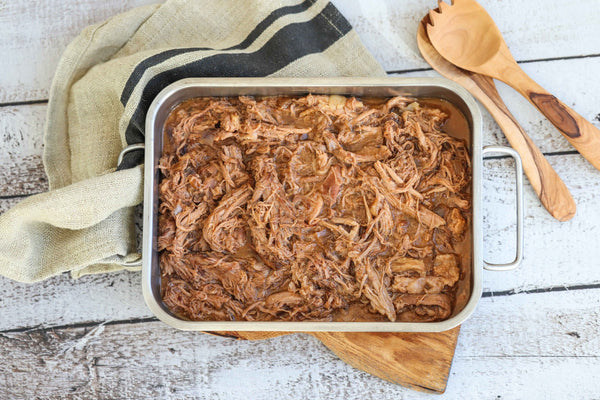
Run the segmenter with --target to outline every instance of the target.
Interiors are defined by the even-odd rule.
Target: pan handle
[[[509,263],[499,264],[489,263],[483,260],[485,270],[498,271],[505,271],[514,269],[518,267],[522,261],[523,257],[523,245],[524,241],[523,234],[524,217],[523,202],[523,171],[521,159],[517,151],[511,148],[503,146],[485,146],[483,149],[483,155],[490,153],[499,153],[509,155],[515,160],[516,178],[516,198],[517,226],[516,239],[517,243],[515,260]]]
[[[124,156],[128,153],[132,151],[139,150],[143,150],[145,146],[144,143],[136,143],[127,146],[121,151],[118,157],[117,164],[117,166],[121,165],[121,163],[123,160]]]

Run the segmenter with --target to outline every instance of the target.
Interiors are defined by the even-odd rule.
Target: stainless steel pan
[[[143,223],[142,280],[143,292],[147,305],[159,319],[178,329],[205,331],[343,331],[396,332],[436,332],[450,329],[464,322],[473,312],[481,296],[483,269],[502,270],[515,268],[521,261],[523,244],[522,169],[519,156],[514,150],[504,147],[490,147],[483,149],[481,143],[481,115],[474,99],[460,86],[448,80],[433,78],[387,78],[197,78],[181,80],[165,88],[156,98],[148,110],[146,122],[144,208]],[[202,322],[182,320],[171,313],[162,302],[160,292],[160,270],[156,245],[158,213],[158,188],[159,174],[156,167],[162,151],[164,123],[171,110],[181,102],[194,97],[213,96],[258,95],[301,95],[306,93],[331,94],[375,97],[410,96],[425,98],[441,98],[454,104],[467,118],[470,128],[472,167],[472,260],[470,297],[464,308],[446,320],[439,322],[279,322],[217,321]],[[481,203],[482,177],[482,156],[488,152],[499,152],[514,157],[517,170],[517,252],[514,262],[506,264],[491,264],[484,262],[482,254],[482,226]],[[138,144],[124,150],[139,148]]]

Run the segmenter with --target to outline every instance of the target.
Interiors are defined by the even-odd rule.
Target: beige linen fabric
[[[73,277],[123,269],[125,263],[139,258],[134,225],[134,207],[143,201],[143,166],[116,170],[118,154],[127,144],[138,141],[143,133],[144,111],[158,90],[177,79],[192,76],[381,76],[386,74],[366,50],[355,33],[332,5],[325,1],[275,1],[248,2],[244,0],[172,0],[162,4],[137,8],[85,29],[67,48],[58,66],[50,93],[44,141],[44,163],[50,186],[49,192],[29,197],[0,216],[0,274],[18,281],[32,283],[69,270]]]

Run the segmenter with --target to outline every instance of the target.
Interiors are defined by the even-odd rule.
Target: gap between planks
[[[4,362],[1,369],[7,380],[0,387],[0,397],[11,398],[18,396],[25,398],[43,397],[64,398],[75,392],[72,398],[227,398],[232,399],[265,398],[326,398],[363,399],[366,393],[376,393],[383,398],[427,399],[430,395],[412,392],[360,372],[339,361],[315,339],[305,335],[286,336],[263,342],[243,343],[186,332],[173,332],[167,327],[157,325],[153,330],[141,325],[131,329],[98,329],[85,332],[50,333],[4,341]],[[557,395],[553,398],[594,398],[599,382],[590,379],[599,368],[598,358],[559,354],[549,357],[544,353],[538,357],[514,357],[503,354],[465,355],[463,350],[456,355],[447,392],[444,398],[486,398],[492,393],[505,398],[543,399],[544,390]]]
[[[517,61],[518,64],[539,63],[556,61],[592,58],[600,57],[600,54],[589,54],[587,55],[564,56],[562,57],[552,57],[536,59],[522,60]],[[387,74],[403,74],[417,72],[431,71],[434,69],[430,67],[424,67],[426,68],[421,68],[398,70],[394,70],[386,71]]]
[[[587,55],[568,56],[560,57],[556,57],[537,59],[525,60],[517,61],[518,64],[522,64],[544,62],[558,61],[565,60],[580,59],[593,58],[600,57],[600,54],[591,54]],[[25,105],[42,104],[48,103],[49,99],[38,99],[36,100],[18,101],[12,102],[8,102],[0,103],[0,107],[21,106]],[[408,69],[398,70],[393,70],[385,71],[389,75],[398,75],[417,72],[433,71],[433,68],[429,67],[423,68]]]
[[[8,334],[23,333],[30,333],[67,330],[71,329],[90,328],[101,325],[105,326],[122,325],[131,325],[157,322],[160,320],[155,317],[146,317],[144,318],[133,318],[118,320],[90,321],[50,326],[36,325],[35,326],[23,327],[0,330],[0,336]],[[484,291],[481,298],[495,298],[507,296],[512,296],[524,294],[538,294],[569,291],[596,290],[600,289],[600,282],[599,283],[564,286],[560,286],[522,290],[521,291],[513,289],[505,291]]]
[[[482,293],[482,298],[492,297],[496,297],[511,296],[521,294],[534,294],[556,292],[560,292],[580,290],[600,289],[600,283],[595,283],[591,284],[571,285],[548,287],[550,288],[540,288],[521,290],[516,290],[514,289],[502,291],[487,291]]]
[[[132,325],[146,323],[158,322],[160,320],[155,317],[147,317],[145,318],[135,318],[119,320],[93,321],[84,322],[51,326],[46,326],[38,325],[30,327],[26,327],[14,328],[0,331],[0,336],[4,334],[25,333],[32,333],[44,331],[48,331],[72,329],[90,328],[99,326],[100,325],[106,326],[121,325]]]
[[[48,103],[49,99],[41,99],[37,100],[32,100],[22,101],[10,102],[0,103],[0,107],[4,107],[19,106],[27,105],[44,104]]]

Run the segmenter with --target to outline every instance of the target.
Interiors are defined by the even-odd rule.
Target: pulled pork
[[[448,318],[453,311],[457,282],[466,275],[456,245],[465,239],[470,217],[470,160],[465,142],[442,132],[447,115],[437,107],[424,105],[411,98],[370,99],[336,96],[309,95],[302,97],[267,97],[197,98],[182,103],[171,114],[165,125],[165,148],[158,167],[161,171],[158,248],[160,255],[162,297],[165,304],[178,316],[193,320],[345,320],[434,321]]]

